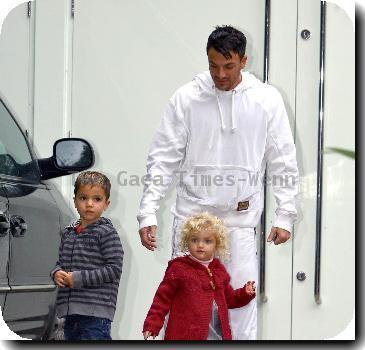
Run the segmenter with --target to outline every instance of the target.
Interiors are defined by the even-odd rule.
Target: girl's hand
[[[54,280],[57,285],[62,288],[66,286],[67,286],[67,282],[65,280],[68,275],[68,273],[62,270],[58,270],[54,275]]]
[[[255,281],[248,281],[245,285],[245,287],[244,287],[247,294],[250,296],[254,295],[256,292]]]
[[[144,340],[146,340],[151,336],[153,336],[153,339],[155,339],[156,335],[149,331],[145,331],[144,333],[143,331]]]

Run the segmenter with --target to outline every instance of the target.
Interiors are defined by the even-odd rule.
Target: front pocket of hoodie
[[[221,210],[237,210],[238,203],[242,203],[241,206],[243,212],[259,209],[259,195],[261,187],[261,177],[260,173],[243,167],[227,165],[221,166],[197,165],[192,171],[186,172],[183,181],[183,196],[188,199],[202,205],[206,205],[215,207]]]

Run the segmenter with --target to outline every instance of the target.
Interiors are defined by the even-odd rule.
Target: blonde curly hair
[[[189,240],[192,234],[210,228],[214,232],[216,241],[215,257],[216,257],[222,260],[227,260],[229,256],[229,247],[228,232],[222,220],[215,216],[214,216],[207,212],[203,212],[189,218],[183,223],[181,231],[181,235],[180,248],[182,252],[187,252]]]

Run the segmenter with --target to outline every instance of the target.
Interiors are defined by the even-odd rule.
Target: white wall
[[[109,6],[103,6],[101,1],[84,0],[76,3],[74,25],[72,109],[72,134],[91,140],[97,152],[95,168],[103,171],[113,180],[112,203],[108,214],[119,230],[126,251],[123,276],[121,282],[116,319],[113,328],[113,337],[121,339],[141,339],[141,328],[156,289],[161,279],[171,255],[171,218],[170,209],[175,197],[175,192],[171,191],[161,205],[159,216],[158,242],[159,248],[154,254],[140,245],[136,216],[142,192],[142,185],[118,185],[118,175],[122,171],[128,172],[121,179],[135,175],[140,179],[145,173],[145,163],[152,136],[159,123],[168,100],[176,89],[192,79],[194,75],[208,68],[205,50],[207,37],[216,24],[229,23],[239,26],[246,31],[249,39],[248,53],[250,57],[250,69],[262,76],[264,31],[264,1],[249,1],[235,0],[227,1],[223,7],[221,1],[145,1],[112,1]],[[250,12],[245,11],[249,6]]]

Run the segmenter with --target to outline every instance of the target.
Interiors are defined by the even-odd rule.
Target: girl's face
[[[216,241],[215,234],[210,227],[201,231],[191,233],[191,234],[188,240],[188,248],[191,255],[196,258],[203,261],[207,261],[211,259],[214,255],[216,247]]]

